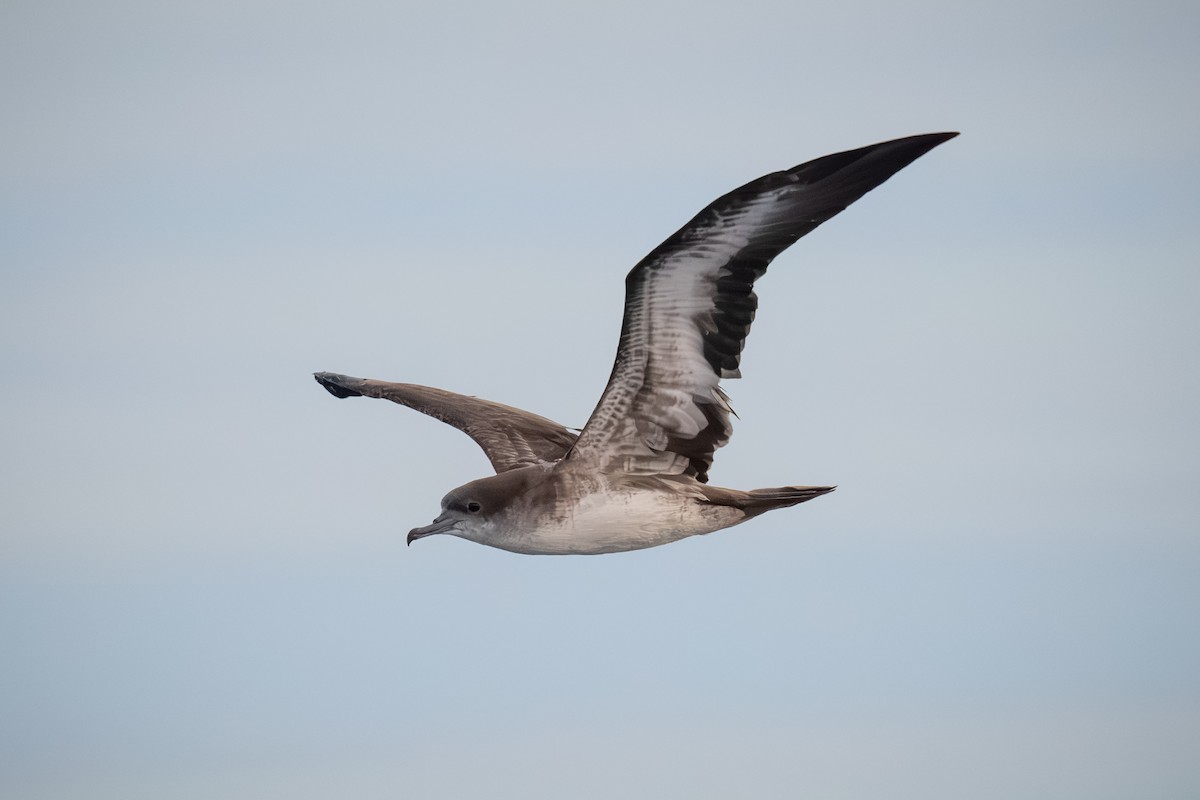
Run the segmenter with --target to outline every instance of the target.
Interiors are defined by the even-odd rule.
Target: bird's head
[[[490,539],[502,529],[505,518],[514,501],[530,486],[536,476],[533,472],[544,474],[540,468],[532,467],[513,470],[473,481],[451,491],[441,500],[441,512],[430,525],[415,528],[408,533],[407,543],[436,534],[451,534],[474,542],[488,544]]]

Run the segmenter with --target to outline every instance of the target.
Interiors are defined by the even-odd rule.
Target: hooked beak
[[[456,521],[446,515],[442,515],[435,519],[431,525],[415,528],[410,531],[407,536],[407,545],[411,545],[414,541],[431,535],[450,532],[456,529]]]

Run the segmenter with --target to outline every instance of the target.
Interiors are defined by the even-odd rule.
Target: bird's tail
[[[833,491],[837,487],[831,486],[789,486],[784,487],[755,489],[745,493],[745,497],[741,505],[749,518],[771,510],[788,507],[804,502]]]
[[[832,486],[794,486],[758,489],[750,491],[744,491],[705,486],[700,489],[708,501],[720,505],[732,506],[745,511],[747,519],[771,510],[792,506],[833,491],[836,487]]]

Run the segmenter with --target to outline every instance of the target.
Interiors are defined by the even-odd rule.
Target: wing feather
[[[958,134],[938,133],[899,139],[828,156],[760,178],[720,197],[640,261],[627,276],[624,320],[611,379],[568,457],[593,459],[603,468],[634,474],[685,474],[705,482],[715,451],[730,439],[732,409],[718,381],[739,376],[740,357],[758,306],[753,285],[779,253],[923,154]]]
[[[565,427],[538,415],[513,407],[432,387],[357,378],[325,372],[314,374],[315,379],[331,393],[338,397],[365,396],[386,399],[411,408],[453,426],[470,436],[483,450],[497,473],[544,462],[553,463],[562,458],[575,441],[576,435]]]

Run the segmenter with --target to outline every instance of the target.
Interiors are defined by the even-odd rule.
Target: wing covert
[[[386,399],[411,408],[448,424],[466,433],[482,448],[497,473],[545,462],[552,463],[561,459],[575,441],[576,435],[566,428],[544,417],[513,407],[432,387],[357,378],[325,372],[314,374],[315,379],[332,394],[338,397],[364,396]]]
[[[632,474],[685,474],[705,482],[715,451],[730,439],[732,409],[718,381],[739,376],[740,357],[758,306],[753,285],[779,253],[931,149],[958,134],[936,133],[899,139],[825,157],[757,179],[717,199],[638,263],[627,276],[624,320],[613,370],[606,388],[568,457],[594,459],[604,467]]]

